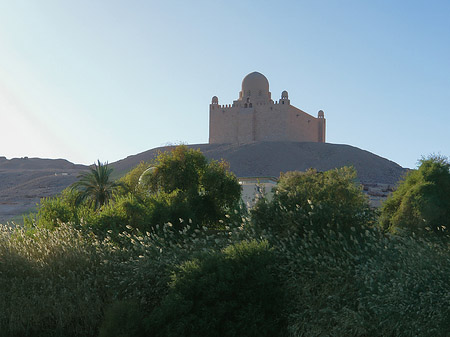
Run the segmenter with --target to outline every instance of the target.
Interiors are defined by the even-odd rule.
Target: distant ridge
[[[64,189],[77,180],[79,173],[87,169],[87,166],[74,164],[64,159],[19,158],[14,158],[9,160],[4,157],[0,157],[0,223],[5,223],[10,220],[19,216],[20,221],[20,214],[29,213],[42,198],[53,196],[59,193]]]
[[[208,159],[225,160],[230,163],[230,169],[239,177],[264,176],[272,176],[277,177],[283,172],[297,170],[303,171],[312,168],[322,171],[340,167],[353,165],[358,173],[358,179],[365,184],[377,183],[395,185],[407,170],[394,162],[364,150],[349,145],[325,143],[305,142],[253,142],[244,144],[200,144],[188,145],[189,148],[200,149]],[[149,162],[156,158],[157,154],[162,151],[169,151],[176,146],[163,146],[134,155],[110,164],[115,170],[116,176],[123,175],[142,161]]]
[[[0,157],[0,170],[23,169],[31,170],[54,169],[62,169],[60,170],[69,169],[86,169],[86,166],[74,164],[64,159],[53,159],[31,158],[26,157],[20,158],[13,158],[8,160],[6,157]]]

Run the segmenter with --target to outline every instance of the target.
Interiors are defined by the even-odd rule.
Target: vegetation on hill
[[[447,336],[450,330],[450,291],[448,286],[450,271],[450,241],[440,221],[427,217],[427,228],[432,221],[441,227],[422,232],[419,225],[408,227],[408,221],[385,224],[390,219],[397,219],[394,206],[382,208],[380,219],[368,207],[365,197],[354,181],[355,170],[347,168],[323,172],[288,173],[282,176],[271,201],[263,200],[249,213],[236,208],[234,177],[227,172],[225,164],[203,161],[200,153],[182,148],[152,164],[141,164],[120,181],[128,188],[115,191],[110,200],[98,209],[88,202],[76,205],[78,191],[69,189],[57,198],[43,200],[34,224],[29,218],[27,227],[0,226],[0,336],[195,336]],[[449,169],[448,162],[441,157],[423,160],[417,172],[408,176],[388,203],[413,205],[420,212],[423,199],[427,206],[446,209],[441,203],[433,204],[435,190],[432,181],[444,184]],[[155,211],[170,214],[171,207],[181,210],[180,215],[192,215],[195,220],[172,223],[155,223]],[[178,195],[160,209],[154,200],[172,194]],[[217,203],[216,213],[204,212],[209,202]],[[231,192],[227,203],[222,203],[223,197],[215,194]],[[399,209],[408,214],[403,205]],[[201,207],[193,209],[198,201]]]
[[[307,230],[314,230],[320,233],[328,227],[339,228],[342,233],[374,223],[375,217],[374,211],[370,208],[368,200],[362,192],[361,187],[356,180],[356,171],[350,167],[321,172],[311,169],[305,172],[289,172],[282,174],[275,189],[273,198],[269,201],[264,198],[260,199],[251,211],[253,221],[256,227],[265,228],[268,222],[281,233],[286,232],[290,235],[292,232],[303,233]]]
[[[117,182],[110,180],[111,168],[98,162],[90,171],[83,174],[80,180],[58,197],[41,200],[36,216],[26,219],[25,224],[32,225],[34,221],[40,227],[52,228],[62,222],[70,222],[77,226],[88,226],[98,234],[111,230],[117,234],[125,230],[127,225],[145,232],[151,230],[157,225],[172,223],[174,230],[180,230],[189,223],[191,227],[205,226],[218,229],[227,215],[239,207],[240,193],[240,186],[235,176],[229,172],[229,167],[225,162],[207,161],[200,151],[187,148],[186,146],[179,146],[169,153],[161,153],[154,162],[140,164]]]
[[[381,222],[384,228],[394,232],[401,230],[406,230],[421,234],[428,232],[432,232],[441,236],[447,236],[450,228],[450,164],[447,158],[440,156],[431,156],[428,158],[420,160],[420,167],[416,170],[412,170],[399,185],[398,188],[384,204],[382,208]]]
[[[77,205],[86,202],[91,205],[94,209],[98,209],[105,205],[113,198],[113,195],[122,185],[113,181],[110,177],[112,172],[112,168],[108,167],[108,164],[103,164],[99,161],[87,172],[83,173],[79,176],[79,180],[72,185],[72,189],[75,189],[78,193],[75,201]]]

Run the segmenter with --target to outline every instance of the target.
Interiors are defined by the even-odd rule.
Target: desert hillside
[[[40,198],[52,196],[59,193],[65,188],[77,180],[77,175],[88,167],[81,165],[76,165],[64,159],[17,158],[8,160],[4,157],[0,157],[0,223],[4,223],[9,220],[29,211],[39,202]]]
[[[323,171],[344,166],[353,165],[357,170],[359,180],[365,184],[386,184],[395,185],[404,173],[405,169],[391,161],[369,152],[352,146],[339,144],[303,142],[255,142],[246,144],[205,144],[187,145],[191,148],[200,149],[208,159],[225,160],[230,163],[230,168],[238,177],[269,176],[279,177],[280,172],[296,170],[304,171],[309,168],[315,168],[319,171]],[[153,149],[136,155],[130,156],[122,160],[112,163],[118,177],[143,161],[152,161],[160,151],[167,151],[174,147],[168,146]]]

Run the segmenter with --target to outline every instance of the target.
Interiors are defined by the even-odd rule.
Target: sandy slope
[[[262,176],[273,176],[277,177],[283,172],[294,170],[305,170],[312,167],[322,171],[353,164],[358,173],[359,180],[364,183],[370,183],[395,184],[404,173],[405,169],[393,162],[364,150],[347,145],[323,143],[295,142],[256,142],[241,145],[231,144],[206,144],[188,145],[192,148],[199,149],[210,159],[218,160],[223,159],[229,162],[231,170],[239,177]],[[173,147],[160,147],[129,157],[112,164],[118,175],[128,171],[143,161],[151,161],[156,157],[158,152],[169,150]]]
[[[52,196],[59,193],[65,188],[77,180],[77,175],[87,167],[81,165],[76,165],[65,160],[61,159],[19,158],[8,160],[5,158],[0,157],[0,223],[4,223],[12,218],[19,216],[30,211],[38,203],[41,198]]]

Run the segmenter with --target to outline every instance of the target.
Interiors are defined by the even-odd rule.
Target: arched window
[[[246,104],[245,102],[244,108],[247,108],[248,106],[247,102]]]
[[[249,103],[249,107],[252,108],[252,103]]]

